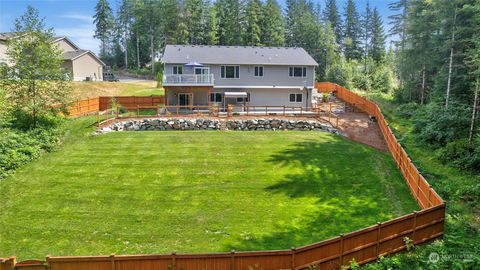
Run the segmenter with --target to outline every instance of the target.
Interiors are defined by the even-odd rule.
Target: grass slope
[[[122,132],[96,136],[86,136],[88,120],[83,119],[74,121],[70,137],[62,148],[20,169],[15,176],[0,182],[0,197],[3,203],[0,219],[0,256],[18,255],[21,259],[43,258],[46,254],[59,255],[75,255],[122,254],[178,252],[201,252],[237,250],[281,249],[307,244],[357,229],[418,209],[391,158],[386,154],[331,134],[312,132],[229,132],[207,131],[179,132]]]
[[[395,269],[408,269],[430,267],[434,269],[477,269],[480,264],[479,256],[480,252],[480,206],[472,193],[475,189],[477,193],[480,187],[480,175],[468,171],[464,171],[440,162],[434,153],[434,149],[418,141],[413,132],[413,120],[400,117],[396,109],[398,105],[393,102],[393,96],[378,93],[369,95],[381,108],[397,138],[426,179],[447,203],[445,234],[444,239],[436,243],[418,248],[417,252],[397,256],[383,264],[372,265],[366,269],[387,269],[390,263],[395,263]],[[430,265],[421,262],[428,262],[429,252],[435,252],[441,255],[441,263]]]
[[[140,82],[73,82],[73,87],[74,93],[76,98],[81,99],[89,98],[99,96],[140,96],[163,95],[164,93],[163,88],[157,88],[157,81],[142,81]]]

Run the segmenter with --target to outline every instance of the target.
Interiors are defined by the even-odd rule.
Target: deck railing
[[[212,74],[199,74],[201,75],[193,74],[165,74],[163,77],[163,85],[165,86],[178,85],[213,85],[214,81],[214,75]]]

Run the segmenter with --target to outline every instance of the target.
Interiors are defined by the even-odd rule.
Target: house
[[[90,80],[96,81],[103,80],[103,71],[104,63],[92,52],[88,50],[83,50],[66,37],[55,37],[52,41],[62,53],[62,57],[64,61],[62,66],[72,72],[73,76],[73,80],[77,81]],[[8,33],[0,33],[0,62],[9,63],[6,53],[8,39],[14,38],[17,34],[10,32]]]
[[[281,106],[312,107],[312,91],[314,87],[316,62],[303,48],[272,47],[228,46],[178,45],[167,45],[163,54],[164,72],[163,83],[167,105],[194,106],[208,106],[217,105],[224,109],[229,105],[238,106]]]

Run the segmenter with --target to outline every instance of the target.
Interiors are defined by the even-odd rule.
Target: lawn
[[[0,197],[2,201],[0,220],[0,257],[16,255],[21,259],[44,258],[45,254],[70,255],[125,254],[179,252],[205,252],[239,250],[283,249],[310,243],[354,230],[416,210],[417,207],[391,157],[387,154],[329,133],[309,132],[235,132],[213,131],[169,132],[121,132],[95,136],[88,136],[90,122],[81,119],[72,121],[71,134],[61,148],[22,168],[15,175],[0,182]]]
[[[163,88],[157,88],[157,81],[136,81],[134,82],[74,82],[73,87],[76,98],[81,99],[89,98],[99,96],[140,96],[163,95],[164,93]]]

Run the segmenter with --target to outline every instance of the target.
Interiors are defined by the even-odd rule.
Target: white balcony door
[[[198,75],[206,75],[210,74],[210,68],[208,67],[195,67],[195,74]]]

